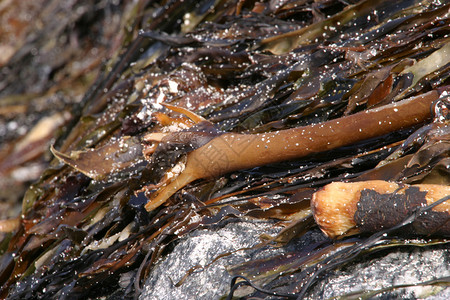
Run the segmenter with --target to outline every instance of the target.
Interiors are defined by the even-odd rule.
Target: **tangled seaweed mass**
[[[0,132],[2,139],[0,157],[1,200],[23,203],[17,217],[2,212],[0,224],[0,298],[138,298],[155,265],[170,253],[179,241],[196,230],[218,228],[233,220],[266,221],[281,229],[274,235],[265,234],[252,248],[255,252],[285,246],[309,232],[320,229],[329,237],[299,252],[228,266],[231,288],[222,296],[231,300],[236,293],[247,299],[301,299],[330,271],[382,250],[395,251],[400,247],[448,247],[450,231],[450,158],[449,94],[450,90],[450,5],[444,1],[314,1],[310,0],[270,1],[223,0],[219,1],[80,1],[63,6],[62,1],[40,0],[33,4],[0,5],[1,26],[0,49],[4,50],[0,60]],[[448,286],[450,280],[446,277],[410,285]],[[34,28],[19,13],[26,10],[41,26]],[[175,286],[182,286],[198,268],[194,266]],[[217,259],[234,254],[217,252]]]

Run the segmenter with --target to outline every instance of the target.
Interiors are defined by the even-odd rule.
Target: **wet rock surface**
[[[210,230],[196,230],[177,244],[169,255],[160,261],[150,275],[139,298],[143,300],[156,299],[160,300],[179,299],[219,299],[229,294],[232,277],[226,268],[243,262],[298,251],[310,245],[327,239],[318,229],[312,230],[302,237],[281,248],[243,249],[254,246],[260,242],[259,235],[266,233],[273,234],[280,230],[268,222],[232,222]],[[327,299],[349,295],[355,292],[363,292],[372,299],[450,299],[450,286],[420,285],[438,278],[450,276],[450,249],[446,246],[436,246],[431,248],[404,247],[392,252],[383,251],[362,257],[343,267],[325,274],[306,294],[306,299]],[[249,287],[242,287],[235,292],[235,296],[251,294],[254,290]],[[184,279],[182,284],[176,285],[193,266],[204,266],[211,264],[204,268],[199,268]],[[287,299],[259,295],[258,299]],[[391,286],[408,285],[408,287],[389,290]],[[229,253],[229,255],[218,258],[220,253]]]
[[[450,275],[450,250],[446,246],[427,249],[410,248],[388,253],[385,252],[377,255],[373,258],[369,258],[363,261],[353,263],[349,266],[330,274],[313,288],[309,297],[312,299],[327,299],[357,292],[366,291],[370,296],[370,291],[380,291],[387,288],[387,291],[373,296],[373,299],[387,299],[391,298],[404,299],[449,299],[450,295],[450,288],[445,286],[421,286],[420,283],[433,280],[440,277],[445,277]],[[398,285],[412,285],[413,287],[400,288],[390,292],[389,287]],[[415,284],[419,285],[414,287]]]
[[[230,265],[241,263],[248,260],[260,258],[283,250],[267,249],[260,251],[253,249],[243,249],[252,247],[259,243],[259,235],[265,232],[275,232],[274,223],[260,222],[232,222],[221,228],[214,228],[206,230],[197,230],[181,241],[168,256],[159,263],[149,277],[149,278],[139,299],[218,299],[228,292],[232,276],[227,272],[226,267]],[[179,287],[175,286],[187,273],[194,266],[203,266],[187,277],[185,281]],[[220,258],[213,262],[222,253],[229,253],[229,255]]]

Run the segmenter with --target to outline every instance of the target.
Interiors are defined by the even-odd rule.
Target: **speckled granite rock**
[[[379,290],[394,285],[412,284],[427,281],[446,276],[450,276],[450,250],[442,247],[430,248],[405,249],[383,255],[379,253],[379,257],[353,264],[341,270],[336,271],[318,284],[315,287],[310,295],[310,299],[327,299],[363,290]],[[431,299],[450,299],[450,288],[431,286],[415,286],[375,295],[373,299],[420,299],[424,298]]]
[[[230,255],[220,258],[204,269],[199,268],[192,274],[186,278],[185,282],[178,287],[174,285],[183,278],[188,270],[197,265],[205,266],[220,254],[256,245],[259,241],[258,236],[263,233],[275,234],[280,228],[274,227],[274,223],[262,222],[241,222],[235,221],[213,230],[197,230],[181,241],[167,257],[157,265],[149,277],[140,298],[141,300],[152,299],[162,300],[177,299],[219,299],[229,292],[231,277],[226,270],[227,266],[300,249],[309,243],[319,241],[326,238],[317,230],[312,230],[300,239],[296,240],[285,247],[278,248],[248,249],[234,252]],[[327,299],[362,290],[375,290],[393,285],[406,284],[412,284],[450,275],[450,250],[441,246],[422,248],[407,248],[387,253],[380,252],[366,259],[362,258],[342,269],[334,271],[316,284],[307,295],[307,299]],[[450,288],[426,286],[418,286],[405,289],[398,289],[375,295],[376,299],[417,299],[421,298],[434,299],[450,299]]]
[[[203,270],[199,269],[189,276],[179,288],[174,285],[183,278],[189,269],[197,265],[205,266],[222,253],[231,252],[243,248],[251,247],[259,243],[259,235],[264,232],[273,234],[277,230],[273,223],[263,222],[234,222],[216,230],[198,230],[189,235],[189,237],[181,241],[167,257],[167,258],[157,265],[148,279],[140,299],[217,299],[228,292],[231,279],[225,268],[228,265],[237,264],[252,259],[260,258],[262,253],[251,249],[247,250],[237,251],[228,256],[219,259]],[[267,250],[266,255],[270,255],[278,249]]]

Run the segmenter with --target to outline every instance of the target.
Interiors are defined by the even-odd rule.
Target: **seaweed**
[[[42,1],[47,9],[30,11],[44,26],[33,34],[10,33],[24,43],[8,45],[12,54],[1,58],[0,99],[0,134],[2,141],[0,152],[1,196],[22,204],[14,216],[1,212],[0,231],[0,298],[55,298],[136,297],[158,260],[164,258],[180,240],[198,229],[211,229],[233,220],[271,220],[284,227],[276,236],[263,235],[253,251],[263,251],[268,247],[284,247],[312,230],[318,230],[310,206],[311,196],[325,185],[338,181],[389,180],[404,184],[449,184],[449,73],[448,4],[428,1],[235,1],[170,1],[82,1],[65,8],[59,1]],[[227,267],[233,278],[229,300],[242,284],[254,287],[257,292],[247,291],[242,297],[304,298],[315,283],[334,269],[367,257],[380,250],[393,251],[401,247],[426,247],[449,244],[439,230],[432,236],[422,227],[420,243],[397,233],[431,206],[404,206],[408,218],[396,221],[390,229],[370,228],[370,232],[312,244],[286,256],[275,256]],[[298,129],[320,128],[324,124],[334,124],[330,130],[344,126],[346,143],[336,143],[329,131],[323,141],[333,145],[324,147],[317,136],[310,143],[313,149],[300,156],[277,151],[264,157],[259,150],[249,155],[254,136],[274,136],[278,131],[293,134]],[[250,137],[249,144],[241,143],[232,149],[226,139],[232,136]],[[200,159],[192,161],[193,156],[215,141],[220,142]],[[0,7],[0,13],[20,11],[25,4],[16,3],[8,8]],[[384,290],[364,291],[349,296],[369,296],[399,287],[395,286]],[[181,178],[190,164],[203,171]],[[448,284],[448,278],[419,283],[425,285]],[[182,286],[198,268],[193,268],[177,285]],[[385,113],[387,108],[393,111],[399,107],[400,116]],[[160,193],[164,201],[148,205]],[[172,182],[177,182],[176,189],[163,193]],[[26,130],[4,130],[18,125],[25,126]],[[374,112],[381,119],[379,124],[369,117]],[[367,123],[369,127],[356,127],[352,121]],[[230,148],[239,163],[225,154]],[[437,223],[448,223],[448,212]],[[13,192],[12,186],[23,186],[19,192]],[[217,259],[233,253],[217,254]],[[284,146],[280,138],[276,149]],[[357,138],[362,130],[368,134]]]

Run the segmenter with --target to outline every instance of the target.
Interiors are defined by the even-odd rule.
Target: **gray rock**
[[[378,290],[395,285],[409,285],[444,277],[450,276],[450,250],[442,247],[436,248],[422,248],[398,250],[381,256],[376,258],[369,259],[362,262],[352,264],[344,269],[336,271],[317,284],[309,296],[310,299],[327,299],[344,295],[363,290]],[[421,298],[434,299],[450,299],[450,288],[446,288],[434,286],[423,286],[419,285],[414,287],[403,288],[377,295],[373,298],[378,299],[394,298],[401,299],[417,299]]]
[[[262,233],[275,234],[279,229],[272,222],[254,221],[234,222],[227,224],[223,228],[200,230],[195,231],[181,241],[167,257],[157,265],[149,277],[142,293],[140,299],[156,299],[160,300],[179,299],[217,299],[227,293],[230,285],[231,277],[226,270],[226,266],[240,263],[250,260],[260,258],[264,255],[271,255],[281,250],[277,249],[267,249],[264,253],[253,249],[237,250],[254,246],[260,242],[259,237]],[[184,283],[178,287],[174,285],[183,278],[188,270],[197,265],[206,266],[221,254],[230,252],[234,253],[217,260],[204,269],[197,269],[194,273],[187,277]]]
[[[274,235],[281,229],[273,223],[253,220],[243,221],[235,220],[221,227],[194,231],[176,245],[171,253],[156,265],[149,277],[140,298],[142,300],[155,299],[159,300],[180,299],[219,299],[228,293],[232,276],[227,272],[226,267],[248,261],[272,256],[301,249],[308,244],[325,239],[319,230],[311,230],[301,238],[296,240],[281,248],[266,247],[250,249],[260,242],[259,236],[264,233]],[[445,247],[408,248],[387,252],[377,253],[367,258],[363,258],[343,268],[333,271],[314,285],[305,298],[312,299],[325,299],[341,296],[352,292],[364,290],[375,290],[399,284],[412,284],[446,276],[450,276],[450,250]],[[450,299],[450,288],[446,288],[434,286],[417,286],[403,289],[399,289],[376,295],[376,299],[390,299],[394,298],[409,299],[425,298],[430,299]],[[196,269],[179,287],[174,285],[184,277],[189,269],[197,265],[205,267]],[[238,288],[239,294],[253,292],[252,288]],[[212,261],[223,253],[232,253],[226,256]]]

